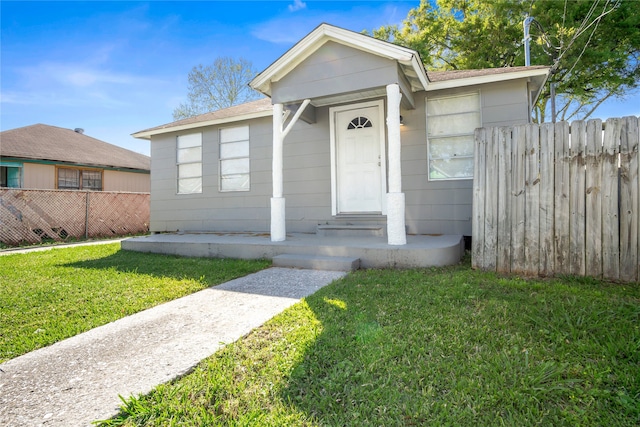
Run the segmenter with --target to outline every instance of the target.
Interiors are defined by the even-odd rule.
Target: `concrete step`
[[[346,225],[334,224],[327,224],[323,225],[318,225],[316,231],[316,235],[327,237],[386,237],[386,226],[382,225],[350,224]]]
[[[273,267],[281,267],[307,269],[335,271],[352,271],[360,268],[360,259],[351,257],[327,256],[296,254],[282,254],[273,257]]]

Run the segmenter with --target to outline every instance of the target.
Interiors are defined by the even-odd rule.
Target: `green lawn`
[[[526,280],[470,270],[468,263],[454,267],[402,271],[372,270],[355,272],[310,296],[245,337],[202,362],[192,373],[148,394],[126,399],[121,416],[102,425],[149,426],[438,426],[442,425],[571,426],[638,426],[640,422],[640,286],[605,283],[589,279]]]
[[[53,249],[48,251],[6,255],[0,256],[0,362],[4,361],[153,306],[256,271],[271,265],[269,261],[253,261],[189,258],[121,251],[119,243]]]

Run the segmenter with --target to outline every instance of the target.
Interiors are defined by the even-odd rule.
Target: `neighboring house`
[[[388,244],[404,245],[407,234],[448,234],[471,235],[474,129],[483,126],[523,124],[530,121],[532,107],[547,78],[549,67],[523,67],[427,73],[416,51],[323,23],[256,77],[250,85],[268,98],[137,132],[133,136],[151,140],[152,175],[150,232],[235,231],[271,232],[271,241],[285,241],[287,232],[314,232],[323,225],[386,224]]]
[[[84,135],[82,129],[73,130],[41,124],[36,124],[6,131],[0,133],[0,187],[32,189],[72,189],[102,191],[150,192],[150,157]]]

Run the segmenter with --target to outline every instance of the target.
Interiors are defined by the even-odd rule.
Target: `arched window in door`
[[[367,128],[372,127],[372,123],[371,122],[368,118],[360,116],[353,119],[351,121],[347,127],[348,130],[354,129]]]

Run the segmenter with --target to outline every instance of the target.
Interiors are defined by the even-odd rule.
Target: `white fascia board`
[[[412,55],[412,67],[418,76],[424,90],[427,90],[430,84],[426,71],[421,61],[417,55]]]
[[[324,33],[327,37],[335,41],[344,43],[350,46],[375,54],[388,57],[403,62],[408,63],[414,55],[414,52],[410,49],[379,40],[374,38],[339,28],[327,26]]]
[[[541,81],[534,97],[532,101],[532,105],[536,105],[538,98],[540,95],[550,76],[548,72],[541,80]]]
[[[270,110],[251,113],[206,121],[192,123],[147,131],[143,131],[132,134],[133,137],[137,138],[150,140],[152,136],[161,134],[193,129],[204,127],[230,123],[264,117],[271,117],[274,113]]]
[[[465,78],[454,79],[438,82],[429,82],[426,91],[432,91],[453,88],[475,85],[497,82],[548,75],[549,69],[537,69],[535,70],[529,70],[514,72],[510,72]]]

